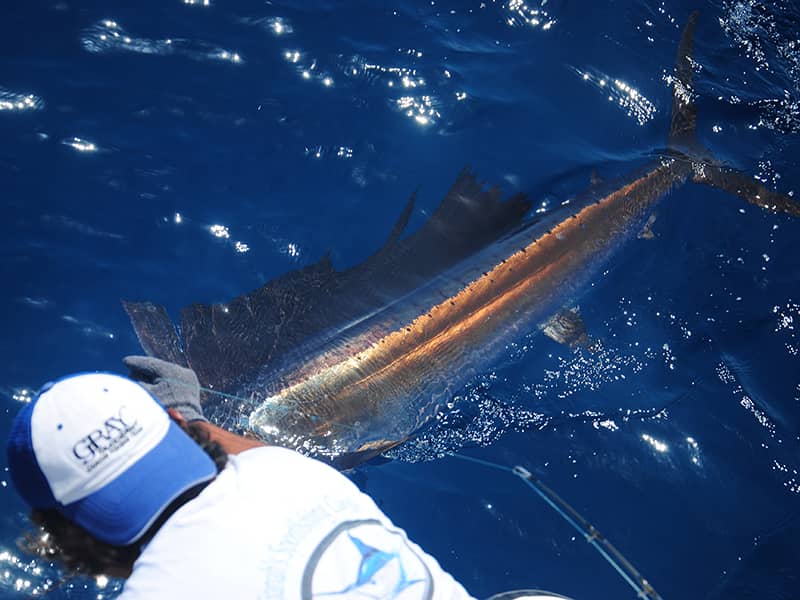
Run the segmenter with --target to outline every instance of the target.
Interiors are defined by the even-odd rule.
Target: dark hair
[[[150,528],[134,543],[124,546],[115,546],[101,541],[54,509],[32,511],[31,519],[38,529],[27,533],[18,543],[21,549],[44,560],[59,562],[66,578],[79,575],[106,575],[114,577],[126,577],[130,574],[133,564],[140,554],[143,546],[150,541],[168,518],[184,504],[198,495],[207,484],[206,482],[187,490],[172,502],[159,516]],[[195,423],[179,424],[213,460],[219,473],[227,463],[227,454],[219,444],[210,440],[207,432]]]

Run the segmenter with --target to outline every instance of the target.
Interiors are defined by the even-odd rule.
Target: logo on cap
[[[112,415],[103,421],[102,425],[78,440],[72,447],[72,455],[84,468],[88,474],[99,465],[124,446],[134,437],[141,433],[143,429],[136,419],[126,418],[125,411],[126,407],[122,405],[116,415]]]

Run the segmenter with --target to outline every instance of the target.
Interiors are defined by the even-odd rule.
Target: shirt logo
[[[131,438],[141,433],[143,429],[135,419],[126,418],[124,405],[117,414],[109,417],[97,428],[78,440],[72,447],[72,455],[89,473],[129,442]]]
[[[432,576],[426,564],[408,541],[403,532],[386,528],[378,519],[342,522],[319,544],[306,566],[302,586],[302,600],[333,600],[337,598],[358,598],[378,600],[431,600],[433,589]]]

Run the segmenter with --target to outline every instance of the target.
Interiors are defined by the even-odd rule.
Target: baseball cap
[[[165,410],[149,392],[129,379],[109,373],[83,373],[70,376],[44,386],[16,417],[7,443],[8,464],[13,483],[24,500],[34,509],[55,509],[99,539],[113,545],[127,545],[137,540],[171,502],[185,491],[214,477],[217,471],[213,461],[169,416]]]

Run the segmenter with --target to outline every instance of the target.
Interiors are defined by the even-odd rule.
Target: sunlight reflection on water
[[[138,37],[128,33],[115,19],[104,19],[85,30],[81,39],[83,47],[86,51],[96,54],[112,52],[128,52],[140,54],[167,56],[173,54],[187,57],[196,60],[217,60],[241,65],[244,61],[241,54],[235,51],[219,47],[205,41],[176,38],[154,39]]]
[[[0,111],[30,111],[41,110],[44,106],[44,101],[39,97],[34,94],[23,94],[10,91],[0,87]]]

